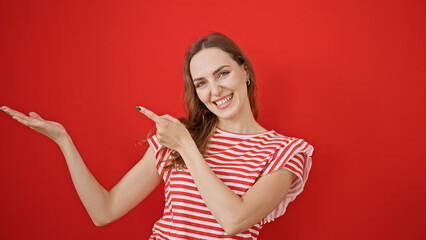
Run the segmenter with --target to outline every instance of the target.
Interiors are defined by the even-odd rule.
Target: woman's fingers
[[[20,116],[15,115],[14,117],[13,115],[13,118],[22,124],[29,127],[29,121],[26,119]]]
[[[137,109],[146,116],[158,124],[160,123],[162,119],[168,120],[168,121],[176,123],[180,123],[180,121],[178,119],[174,118],[171,116],[167,114],[165,115],[160,115],[160,116],[145,108],[140,106],[138,106]]]
[[[8,114],[14,119],[18,121],[20,123],[31,128],[38,127],[42,126],[42,121],[44,121],[37,113],[33,112],[29,113],[30,117],[20,112],[10,108],[6,106],[2,106],[0,109],[4,112]]]
[[[41,118],[41,116],[34,112],[30,112],[29,115],[29,116],[40,120],[44,120],[45,119]]]
[[[17,116],[25,117],[26,115],[20,112],[10,108],[6,106],[2,106],[1,109],[4,112],[12,116],[12,117]]]
[[[180,123],[181,122],[177,119],[167,114],[166,115],[162,115],[161,118],[164,119],[168,120],[168,121],[176,123]]]
[[[139,108],[138,110],[143,114],[152,120],[157,123],[160,123],[158,122],[162,119],[160,117],[151,111],[143,107],[138,106],[137,108]]]
[[[44,120],[42,120],[31,117],[24,116],[24,117],[16,115],[13,118],[22,124],[31,128],[37,128],[42,126]]]
[[[159,116],[153,112],[145,108],[138,106],[137,109],[143,114],[155,122],[156,126],[156,135],[159,143],[173,150],[181,149],[183,143],[189,142],[186,140],[191,137],[188,131],[184,125],[177,119],[167,114]]]
[[[51,121],[45,120],[39,115],[34,112],[30,112],[28,117],[24,114],[10,108],[4,106],[0,108],[0,109],[6,113],[12,116],[13,119],[26,126],[50,138],[58,143],[62,139],[68,135],[64,127],[59,123]]]

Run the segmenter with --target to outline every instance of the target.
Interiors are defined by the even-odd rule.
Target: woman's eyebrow
[[[229,65],[223,65],[219,67],[214,71],[212,75],[214,75],[220,71],[222,69],[226,67],[229,67]],[[204,79],[204,77],[200,77],[198,78],[197,78],[193,80],[194,82],[197,81]]]

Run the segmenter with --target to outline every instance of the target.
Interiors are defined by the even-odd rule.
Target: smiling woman
[[[256,81],[251,64],[236,44],[223,34],[214,33],[195,42],[187,54],[184,67],[184,79],[188,116],[184,123],[169,115],[159,116],[142,106],[136,108],[156,124],[156,134],[148,139],[150,146],[144,156],[122,179],[111,191],[106,191],[96,180],[85,165],[65,128],[61,124],[44,119],[33,111],[28,116],[5,106],[1,107],[2,111],[8,114],[21,123],[49,137],[59,145],[65,157],[75,187],[80,198],[94,223],[98,226],[107,224],[121,217],[147,197],[160,182],[164,181],[166,202],[163,215],[154,225],[151,239],[257,239],[263,225],[283,215],[288,204],[302,192],[310,170],[313,147],[302,139],[282,135],[272,130],[265,129],[257,122]]]
[[[247,85],[249,76],[245,69],[245,65],[239,65],[233,60],[229,54],[218,48],[213,47],[205,49],[194,55],[190,65],[191,75],[196,76],[194,81],[197,95],[201,102],[213,113],[220,119],[219,123],[219,127],[225,127],[220,125],[225,125],[229,128],[233,127],[229,124],[225,124],[224,121],[232,123],[246,123],[250,126],[240,126],[245,129],[229,129],[232,131],[265,131],[254,119],[250,106],[247,93]],[[246,118],[253,121],[241,121]]]

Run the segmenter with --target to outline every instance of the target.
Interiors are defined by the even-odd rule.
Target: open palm
[[[22,124],[29,127],[34,130],[48,137],[57,142],[64,138],[67,134],[66,130],[61,124],[56,122],[43,119],[41,116],[34,112],[30,112],[28,116],[20,112],[10,108],[6,106],[2,106],[0,109]]]

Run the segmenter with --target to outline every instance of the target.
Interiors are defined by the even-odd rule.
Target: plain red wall
[[[182,69],[185,52],[196,39],[213,31],[223,32],[235,40],[250,58],[256,71],[259,87],[260,124],[286,135],[303,138],[314,145],[313,167],[305,191],[290,205],[286,214],[275,222],[264,227],[260,239],[425,239],[425,147],[426,99],[425,48],[426,32],[425,1],[254,1],[27,1],[1,0],[0,8],[0,103],[25,112],[36,111],[45,118],[58,121],[66,127],[89,168],[101,183],[109,190],[142,156],[147,146],[135,146],[136,140],[145,138],[153,124],[134,109],[136,105],[146,106],[160,114],[168,113],[176,117],[183,116]],[[19,124],[4,114],[0,114],[0,239],[148,239],[153,224],[161,215],[164,198],[161,187],[122,219],[102,228],[94,226],[77,196],[59,148],[48,139]]]

